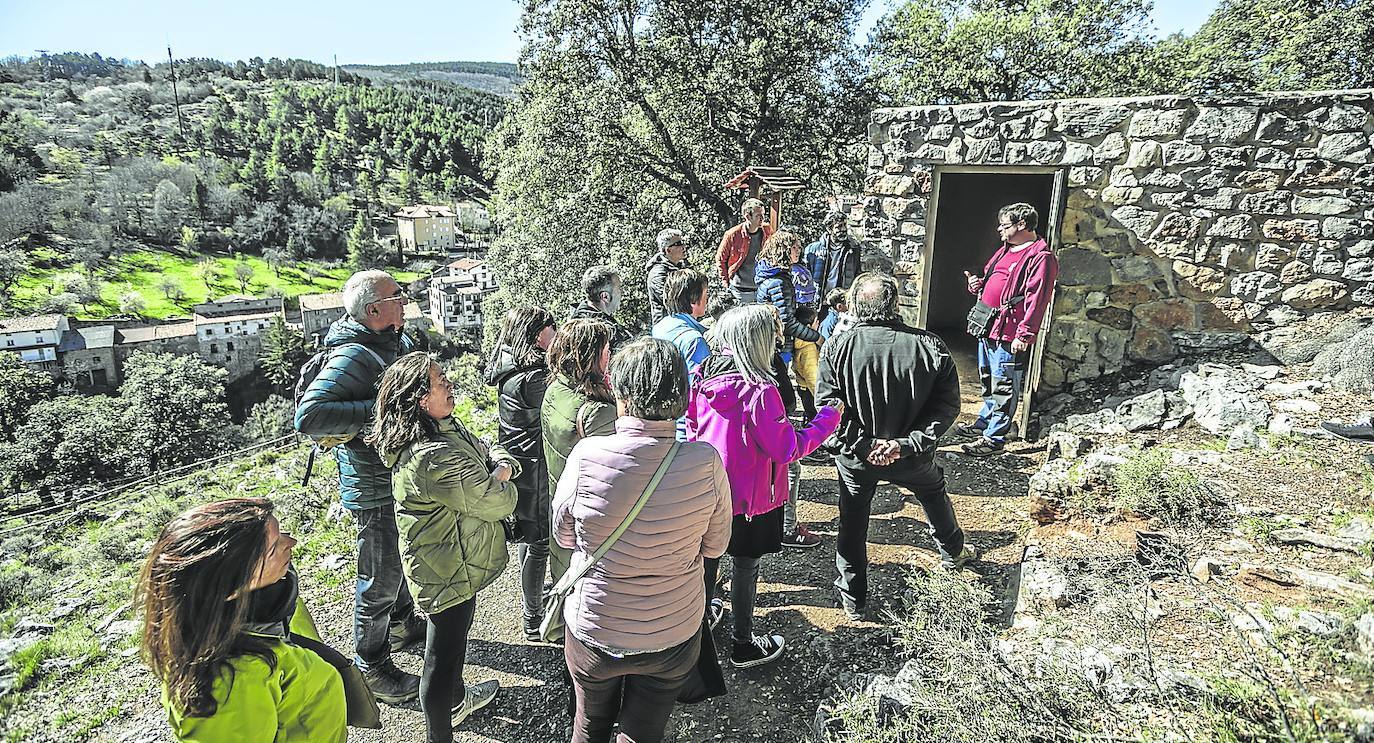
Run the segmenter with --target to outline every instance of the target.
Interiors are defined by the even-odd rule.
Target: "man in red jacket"
[[[988,306],[1001,308],[987,336],[979,338],[978,363],[983,406],[976,421],[957,425],[959,433],[979,437],[976,442],[964,445],[963,451],[970,456],[985,457],[1002,452],[1022,391],[1030,353],[1050,301],[1058,271],[1057,260],[1044,239],[1037,235],[1038,213],[1034,207],[1025,203],[1015,203],[999,209],[997,229],[1002,244],[985,266],[983,278],[965,272],[968,290]]]
[[[749,198],[744,201],[741,207],[742,223],[728,230],[723,236],[717,252],[717,265],[720,278],[727,285],[739,304],[756,303],[755,267],[758,253],[764,243],[772,234],[773,228],[764,222],[764,203],[756,198]]]

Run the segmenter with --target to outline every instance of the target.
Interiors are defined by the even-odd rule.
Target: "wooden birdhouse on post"
[[[782,222],[782,193],[803,189],[803,184],[794,177],[788,174],[781,167],[749,166],[739,174],[725,183],[727,189],[747,190],[748,197],[758,198],[769,205],[768,222],[775,231]]]

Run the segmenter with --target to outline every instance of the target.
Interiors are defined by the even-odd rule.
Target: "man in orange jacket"
[[[756,303],[756,285],[754,275],[757,256],[763,244],[773,232],[772,226],[763,223],[764,203],[755,198],[749,198],[744,201],[741,207],[742,223],[726,231],[721,240],[717,254],[717,265],[720,277],[740,304]]]

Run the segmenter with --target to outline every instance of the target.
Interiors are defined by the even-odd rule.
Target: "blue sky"
[[[0,0],[0,55],[33,55],[36,50],[93,52],[148,61],[164,58],[170,42],[177,57],[206,57],[229,60],[277,56],[303,58],[328,64],[335,53],[341,63],[390,64],[421,61],[516,61],[520,43],[515,31],[519,17],[519,4],[510,0],[420,0],[402,4],[340,0],[324,3],[254,0],[205,3],[197,0],[142,0],[138,2],[84,0]],[[1159,35],[1196,29],[1217,4],[1217,0],[1157,0],[1154,18]],[[875,0],[859,30],[862,37],[892,0]]]

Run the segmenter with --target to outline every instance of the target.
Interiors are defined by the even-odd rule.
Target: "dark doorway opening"
[[[1040,218],[1036,230],[1054,249],[1058,233],[1061,174],[1054,171],[1031,172],[993,168],[966,170],[941,168],[936,172],[933,224],[921,315],[925,327],[944,339],[956,361],[963,392],[963,413],[975,416],[982,405],[976,359],[978,342],[966,332],[966,317],[976,298],[967,291],[965,270],[978,276],[1000,245],[996,229],[999,208],[1023,201],[1035,207]],[[1026,391],[1018,413],[1017,430],[1027,430],[1028,402],[1038,382],[1039,364],[1033,361],[1027,378]]]
[[[996,230],[998,209],[1009,204],[1025,202],[1035,207],[1041,218],[1037,231],[1054,245],[1052,238],[1046,234],[1054,193],[1055,173],[1001,173],[996,171],[975,173],[941,173],[938,183],[937,208],[925,313],[925,327],[938,333],[949,342],[965,336],[965,319],[976,298],[967,292],[964,271],[981,276],[985,264],[1000,245]]]

